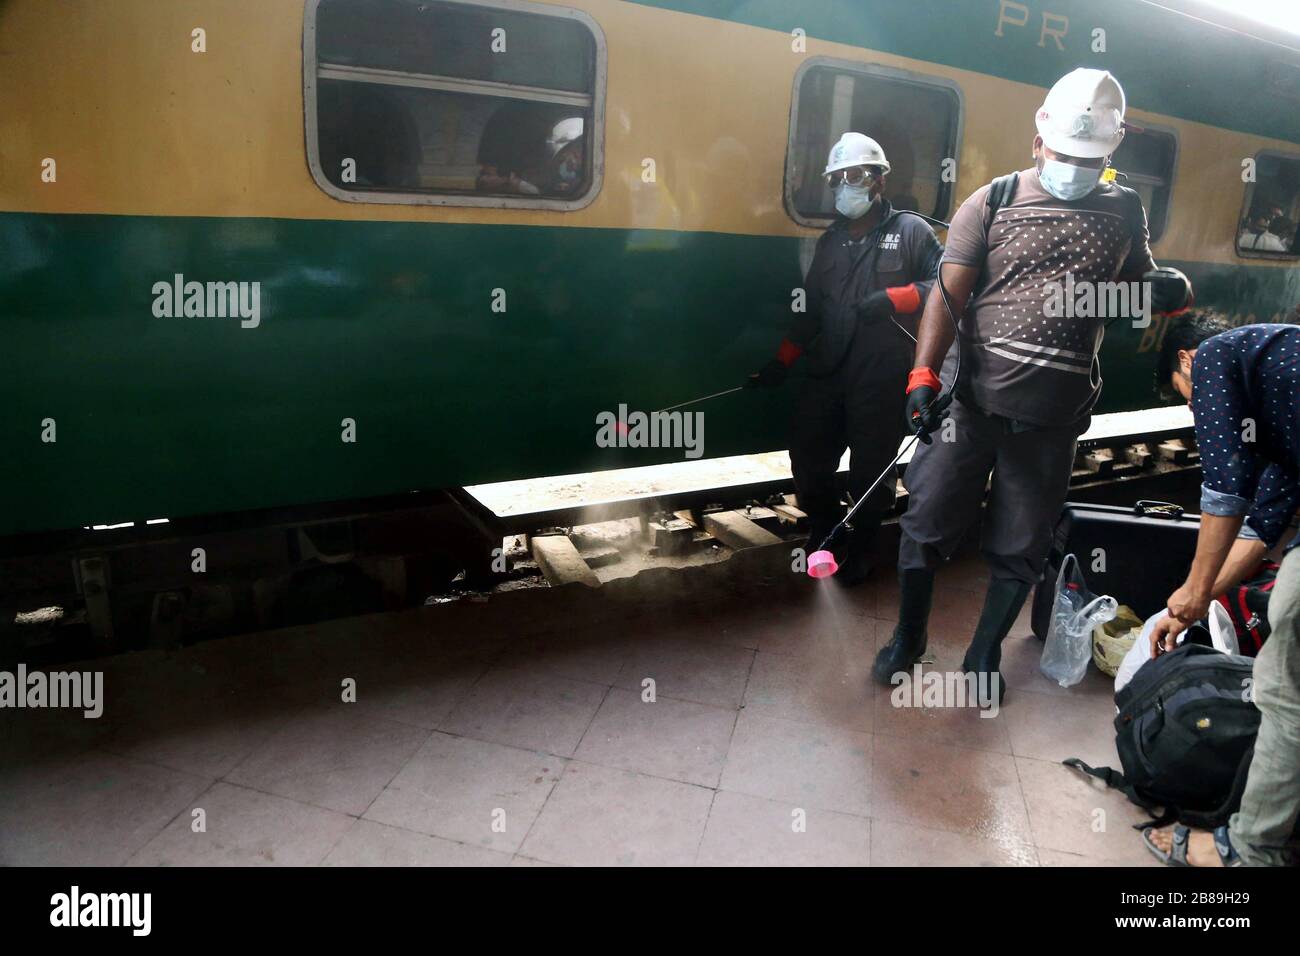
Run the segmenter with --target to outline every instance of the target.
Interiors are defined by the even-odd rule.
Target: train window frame
[[[796,70],[793,82],[783,179],[783,203],[788,216],[799,225],[819,229],[825,229],[834,217],[811,217],[799,212],[795,205],[792,171],[795,160],[796,132],[798,128],[800,95],[803,81],[810,72],[818,68],[827,68],[872,78],[913,84],[946,92],[954,97],[956,109],[949,155],[959,163],[964,136],[966,102],[963,88],[952,79],[882,65],[825,56],[808,57]],[[923,214],[946,222],[953,208],[956,182],[943,183],[943,199],[938,210]]]
[[[1278,262],[1288,262],[1300,260],[1300,252],[1282,252],[1262,250],[1242,250],[1239,244],[1241,225],[1248,215],[1254,200],[1258,181],[1256,176],[1256,181],[1245,183],[1241,207],[1234,223],[1231,243],[1234,254],[1240,259],[1255,259]],[[1300,154],[1274,149],[1257,150],[1253,157],[1257,171],[1261,157],[1272,157],[1293,162],[1300,166]]]
[[[583,25],[592,36],[595,46],[595,65],[590,105],[591,125],[591,177],[587,190],[579,197],[568,199],[538,197],[402,191],[396,190],[352,191],[339,188],[325,176],[320,161],[317,90],[318,66],[316,48],[317,11],[323,0],[306,0],[303,33],[303,85],[306,149],[309,171],[318,188],[334,199],[351,203],[564,211],[577,211],[593,203],[603,187],[605,114],[607,75],[607,45],[604,33],[598,22],[585,11],[523,0],[441,0],[449,4],[499,10],[572,20]],[[517,84],[491,83],[497,94]],[[487,81],[462,80],[468,86],[488,86]],[[516,95],[516,99],[536,99],[536,96]]]
[[[1150,219],[1150,210],[1144,207],[1148,220],[1149,245],[1154,246],[1162,240],[1167,232],[1175,194],[1181,149],[1181,138],[1177,129],[1155,123],[1139,122],[1125,135],[1141,135],[1147,133],[1170,137],[1174,143],[1169,174],[1165,187],[1168,193],[1165,203],[1163,216],[1157,230]],[[1151,179],[1140,174],[1128,174],[1121,168],[1116,168],[1128,178]]]

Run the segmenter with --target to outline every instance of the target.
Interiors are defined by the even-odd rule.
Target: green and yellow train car
[[[877,137],[894,166],[888,189],[896,203],[945,220],[967,194],[996,175],[1028,165],[1034,113],[1049,83],[1078,65],[1110,69],[1125,85],[1135,126],[1115,162],[1148,202],[1157,261],[1186,270],[1202,302],[1246,320],[1286,320],[1300,301],[1295,221],[1300,210],[1300,51],[1293,39],[1208,21],[1192,5],[1123,0],[574,0],[566,5],[512,0],[6,0],[0,17],[0,536],[167,516],[210,515],[681,459],[681,450],[599,448],[595,416],[623,404],[647,410],[740,383],[770,356],[790,322],[793,296],[832,201],[819,175],[829,145],[848,128]],[[788,394],[745,391],[709,405],[704,453],[711,457],[786,447]],[[1103,412],[1148,407],[1155,326],[1112,328],[1105,343]],[[1242,223],[1264,208],[1282,239],[1262,249]]]

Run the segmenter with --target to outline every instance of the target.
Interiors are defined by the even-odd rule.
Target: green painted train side
[[[646,411],[731,386],[767,359],[786,329],[809,238],[525,223],[528,215],[511,224],[0,212],[0,536],[100,523],[218,513],[680,460],[683,450],[598,448],[596,416],[623,405]],[[1133,107],[1300,144],[1300,51],[1222,30],[1136,0],[919,0],[871,3],[822,0],[630,0],[633,4],[832,40],[841,43],[1045,87],[1074,65],[1103,66],[1121,75]],[[1240,260],[1216,264],[1168,260],[1196,283],[1199,304],[1223,308],[1240,321],[1281,319],[1300,302],[1300,269]],[[774,450],[788,445],[790,384],[779,392],[742,392],[706,406],[704,452],[709,457]],[[251,330],[232,318],[155,318],[153,285],[178,273],[188,280],[261,282],[262,322]],[[1105,385],[1099,412],[1153,405],[1150,349],[1160,330],[1116,326],[1108,334],[1102,360]],[[1179,181],[1174,202],[1193,203],[1208,184]],[[1105,28],[1107,53],[1092,51],[1092,29]],[[507,290],[506,311],[493,312],[493,289]],[[341,441],[344,419],[356,421],[356,442]],[[1058,30],[1070,24],[1059,46],[1044,27]]]
[[[647,411],[739,379],[778,340],[798,272],[798,240],[705,234],[462,225],[0,214],[0,314],[4,314],[5,346],[0,362],[1,534],[339,499],[663,461],[683,452],[597,448],[596,414],[624,403]],[[198,282],[240,277],[262,282],[262,317],[258,328],[241,328],[238,318],[154,319],[152,285],[175,270]],[[783,446],[779,396],[752,393],[716,403],[708,414],[705,450],[710,457]],[[343,418],[356,420],[357,442],[341,441]],[[492,310],[494,288],[509,290],[503,314]],[[57,442],[40,440],[45,419],[55,420]]]
[[[801,239],[704,233],[444,224],[18,214],[0,213],[0,315],[4,316],[4,349],[0,357],[1,534],[354,498],[515,478],[682,460],[683,450],[597,448],[596,415],[624,404],[648,411],[737,383],[768,357],[788,325],[791,290],[800,284]],[[711,403],[705,417],[704,452],[710,457],[786,448],[792,383],[778,392],[746,391]],[[242,328],[238,318],[154,318],[152,284],[177,272],[204,283],[237,277],[261,282],[263,309],[258,328]],[[1262,267],[1209,267],[1184,262],[1203,298],[1270,317],[1279,301],[1300,301],[1300,272]],[[1150,356],[1138,351],[1143,331],[1115,328],[1103,353],[1103,411],[1152,405]],[[507,288],[506,311],[494,313],[489,289]],[[341,441],[344,418],[356,420],[356,443]],[[56,442],[42,441],[45,420],[54,420]]]

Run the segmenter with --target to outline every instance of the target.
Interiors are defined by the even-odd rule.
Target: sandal
[[[1190,865],[1186,858],[1189,842],[1190,828],[1182,824],[1175,824],[1173,828],[1172,842],[1168,853],[1162,850],[1151,840],[1151,835],[1156,828],[1148,827],[1142,830],[1142,837],[1144,845],[1165,865],[1179,867],[1186,867]]]
[[[1224,867],[1238,867],[1243,866],[1244,862],[1232,846],[1229,836],[1228,825],[1217,827],[1213,832],[1215,846]]]
[[[1189,867],[1187,856],[1191,828],[1182,824],[1174,824],[1171,844],[1169,852],[1163,851],[1150,839],[1155,827],[1147,827],[1142,832],[1143,844],[1165,865],[1179,867]],[[1239,867],[1245,864],[1232,846],[1227,825],[1216,828],[1213,832],[1214,845],[1224,867]]]

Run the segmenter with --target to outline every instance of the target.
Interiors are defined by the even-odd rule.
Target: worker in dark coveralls
[[[1098,357],[1107,316],[1065,318],[1046,305],[1054,289],[1086,283],[1139,280],[1154,270],[1145,212],[1136,192],[1104,180],[1105,163],[1123,139],[1124,93],[1107,71],[1079,69],[1056,82],[1037,114],[1032,150],[1035,166],[1016,174],[1014,193],[986,222],[988,186],[978,189],[958,210],[951,225],[941,274],[963,333],[958,343],[939,288],[929,297],[920,325],[915,366],[907,383],[906,422],[935,439],[920,445],[903,478],[910,497],[901,523],[899,620],[890,642],[879,652],[872,671],[877,682],[892,684],[924,654],[935,573],[978,519],[989,487],[980,543],[991,577],[979,620],[962,666],[977,678],[981,694],[1005,693],[999,669],[1001,645],[1041,573],[1068,490],[1078,436],[1086,430],[1102,385]],[[1148,281],[1151,312],[1181,309],[1190,290],[1180,272],[1178,286]],[[949,423],[934,401],[942,386],[937,370],[947,355],[943,380],[950,383],[958,351],[962,363]]]
[[[819,239],[805,281],[806,304],[773,360],[750,379],[757,386],[779,386],[796,360],[806,353],[807,375],[795,405],[790,454],[799,507],[809,516],[808,554],[816,549],[846,513],[835,478],[844,449],[850,449],[849,493],[855,503],[896,454],[903,432],[904,388],[912,361],[914,340],[898,318],[918,314],[935,276],[942,249],[931,227],[915,213],[894,210],[883,194],[890,166],[878,142],[859,132],[845,133],[831,150],[824,174],[836,198],[837,217]],[[894,506],[895,482],[887,479],[854,518],[853,533],[840,538],[834,546],[841,569],[835,579],[844,586],[859,583],[869,574],[868,552],[882,519]]]

